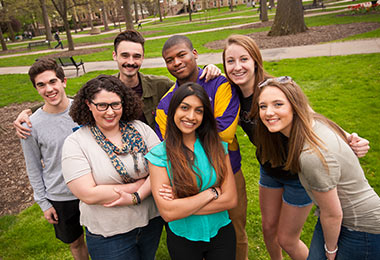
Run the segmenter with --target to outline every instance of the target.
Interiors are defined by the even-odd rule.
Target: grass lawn
[[[242,24],[260,21],[255,10],[242,5],[237,7],[237,11],[231,12],[226,8],[221,8],[220,12],[216,9],[211,9],[206,13],[204,12],[194,13],[194,18],[192,23],[188,22],[188,18],[186,15],[167,18],[161,23],[153,22],[147,24],[143,26],[142,33],[150,31],[146,36],[146,58],[161,56],[161,50],[166,38],[162,39],[148,40],[153,37],[213,28],[218,28],[235,24]],[[341,14],[349,14],[350,11],[338,14],[330,14],[325,11],[322,15],[311,17],[305,17],[305,22],[308,27],[337,24],[343,24],[361,22],[380,22],[380,14],[370,14],[354,16]],[[208,42],[225,39],[232,33],[247,34],[260,31],[269,31],[270,27],[255,29],[229,29],[211,32],[206,32],[187,35],[193,42],[199,53],[217,52],[221,50],[212,50],[203,46]],[[35,59],[47,54],[35,54],[33,55],[26,55],[15,58],[0,58],[0,67],[11,66],[20,66],[31,65]],[[75,44],[111,43],[118,32],[114,33],[83,37],[74,39]],[[78,59],[82,59],[86,62],[96,61],[111,60],[112,46],[107,46],[105,50],[100,52],[78,56]],[[380,28],[373,31],[348,37],[342,40],[349,40],[367,38],[375,38],[380,37]],[[353,5],[364,1],[360,0],[355,2],[349,2]],[[272,17],[275,13],[273,9],[268,17]],[[63,40],[64,46],[68,46],[66,40]],[[220,19],[230,17],[232,19]],[[44,49],[43,46],[38,48]],[[52,42],[53,46],[56,42]]]
[[[380,126],[379,118],[380,114],[380,84],[378,80],[380,76],[380,54],[369,54],[365,55],[357,55],[285,60],[277,62],[265,62],[264,67],[274,76],[289,75],[304,89],[315,111],[320,112],[336,122],[349,132],[356,132],[361,136],[370,140],[371,149],[365,158],[360,159],[362,166],[371,185],[379,195],[380,193],[380,161],[380,136],[378,130]],[[44,220],[42,213],[38,206],[34,205],[15,216],[4,216],[0,218],[0,258],[5,260],[12,259],[71,259],[68,247],[54,238],[53,227]],[[260,212],[258,198],[258,187],[259,171],[257,162],[254,156],[254,148],[240,128],[237,133],[243,158],[242,167],[246,179],[248,199],[247,230],[249,238],[249,259],[269,259],[262,237]],[[39,96],[30,84],[26,75],[0,75],[0,86],[12,86],[11,90],[0,87],[0,107],[12,103],[39,100]],[[80,77],[68,80],[68,94],[74,94],[83,83],[99,74],[101,72],[92,72]],[[313,230],[316,219],[311,213],[303,230],[301,238],[309,246]],[[157,259],[162,260],[169,259],[163,235],[157,255]],[[169,75],[165,67],[155,69],[143,69],[143,73],[162,75]],[[113,74],[115,71],[105,71],[104,74]]]

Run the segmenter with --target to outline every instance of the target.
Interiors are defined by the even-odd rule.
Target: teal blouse
[[[178,236],[180,236],[192,241],[202,241],[209,242],[211,238],[217,235],[219,229],[227,225],[231,222],[227,210],[224,211],[207,215],[191,215],[185,218],[169,222],[168,224],[172,232]],[[211,165],[201,144],[198,137],[194,145],[194,155],[195,153],[194,164],[198,167],[193,167],[194,171],[201,176],[202,182],[202,186],[199,190],[203,191],[214,185],[216,181],[216,174],[214,169]],[[165,142],[162,142],[153,148],[145,157],[148,160],[154,165],[161,167],[165,167],[167,171],[169,179],[172,180],[167,159],[166,148]],[[229,153],[227,149],[228,144],[222,141],[225,154]],[[197,176],[199,185],[199,179]]]

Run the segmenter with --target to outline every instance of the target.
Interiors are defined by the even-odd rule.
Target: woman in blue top
[[[219,259],[235,259],[235,249],[236,245],[234,229],[228,215],[227,210],[236,206],[237,202],[236,188],[227,150],[227,144],[221,141],[217,132],[217,127],[207,93],[201,86],[195,83],[185,83],[175,92],[169,106],[165,141],[155,147],[145,156],[148,160],[151,179],[152,194],[162,217],[168,222],[167,229],[167,245],[171,258],[184,260],[189,259]]]

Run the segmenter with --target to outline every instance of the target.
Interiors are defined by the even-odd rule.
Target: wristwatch
[[[216,188],[214,187],[209,188],[211,189],[211,190],[214,194],[214,200],[218,199],[219,195],[219,194]]]

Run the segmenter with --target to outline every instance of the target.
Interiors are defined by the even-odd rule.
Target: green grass
[[[364,55],[357,55],[284,60],[277,62],[267,62],[263,65],[274,76],[289,75],[302,87],[307,95],[314,110],[325,115],[336,122],[349,132],[356,132],[361,136],[370,140],[371,151],[360,160],[369,182],[376,192],[380,195],[380,180],[378,176],[380,172],[380,137],[378,133],[380,126],[379,118],[380,114],[380,84],[378,80],[380,76],[380,54],[368,54]],[[70,254],[67,246],[55,239],[52,226],[43,219],[41,210],[35,205],[16,216],[4,216],[0,218],[0,258],[5,260],[14,259],[70,259]],[[257,162],[254,156],[254,148],[240,128],[237,133],[243,158],[242,169],[246,178],[248,199],[247,225],[246,229],[249,237],[249,259],[269,259],[262,237],[261,220],[258,197],[258,186],[259,170]],[[0,90],[1,106],[13,103],[40,99],[29,82],[26,75],[0,75]],[[68,80],[67,92],[73,94],[88,80],[99,74],[101,72],[92,72],[80,77]],[[311,212],[301,235],[302,240],[309,246],[312,234],[316,219]],[[163,235],[157,254],[157,259],[164,260],[169,259]],[[142,69],[144,73],[169,76],[166,68]],[[105,74],[112,74],[116,71],[104,71]],[[9,86],[13,89],[6,88],[2,86]]]
[[[250,9],[239,6],[239,11],[230,12],[225,9],[219,13],[215,10],[209,11],[210,15],[210,19],[213,18],[233,16],[239,16],[243,13],[255,14],[247,17],[250,18],[243,18],[235,19],[231,21],[227,20],[216,21],[207,23],[201,22],[188,23],[185,16],[168,18],[158,25],[154,25],[144,26],[143,31],[152,31],[155,33],[146,35],[146,58],[156,57],[160,57],[162,47],[166,39],[149,40],[152,36],[165,35],[175,33],[220,27],[230,25],[234,23],[239,24],[256,21],[258,21],[257,14]],[[260,31],[269,31],[270,27],[255,29],[229,29],[211,32],[205,32],[188,35],[199,53],[219,52],[222,50],[215,50],[204,47],[206,43],[217,40],[222,40],[228,37],[231,33],[247,34]],[[336,14],[326,14],[314,17],[305,17],[305,22],[308,27],[337,24],[344,24],[360,22],[380,22],[380,14],[371,14],[355,16]],[[11,66],[25,66],[32,65],[36,58],[39,58],[52,53],[40,54],[26,55],[15,58],[0,58],[0,67]],[[112,46],[106,46],[104,51],[78,56],[78,59],[82,59],[86,62],[97,61],[112,60]],[[116,33],[102,35],[90,36],[75,39],[75,44],[83,45],[97,43],[112,42],[113,38],[115,37]],[[348,37],[342,40],[347,40],[371,38],[376,38],[380,37],[380,29]],[[177,26],[179,21],[187,23]],[[200,17],[205,14],[198,14],[194,17]],[[65,47],[68,44],[64,41]],[[346,12],[342,14],[347,14],[350,12]]]

